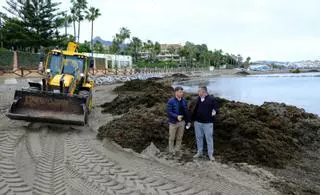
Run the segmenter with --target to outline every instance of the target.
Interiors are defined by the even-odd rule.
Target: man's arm
[[[215,100],[214,96],[211,96],[212,100],[211,103],[212,101],[211,105],[212,104],[211,106],[215,113],[219,112],[218,111],[217,108],[218,110],[218,106],[216,101]]]
[[[174,114],[173,107],[173,101],[170,99],[167,104],[167,108],[168,116],[170,117],[177,118],[178,116],[175,112]]]
[[[183,109],[184,107],[184,112],[185,122],[189,123],[190,122],[190,118],[189,114],[188,105],[187,101],[184,100]]]

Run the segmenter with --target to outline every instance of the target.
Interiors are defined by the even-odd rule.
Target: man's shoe
[[[192,157],[194,158],[200,158],[202,155],[203,154],[199,152]]]
[[[209,160],[211,161],[215,161],[215,160],[214,156],[210,155],[209,156]]]

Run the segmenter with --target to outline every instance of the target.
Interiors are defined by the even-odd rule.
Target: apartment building
[[[157,55],[156,58],[162,61],[172,61],[170,60],[176,61],[180,61],[180,57],[178,54],[179,49],[182,48],[183,48],[183,44],[160,44],[160,48],[161,48],[160,54]],[[141,58],[144,59],[145,59],[151,56],[150,52],[146,51],[142,51],[141,53],[140,51]]]
[[[160,44],[161,48],[161,51],[159,55],[157,55],[157,58],[162,61],[172,61],[170,60],[176,61],[180,61],[180,57],[178,53],[179,49],[183,48],[183,44]]]

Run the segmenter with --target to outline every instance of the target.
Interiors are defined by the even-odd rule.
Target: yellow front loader
[[[40,83],[29,82],[29,88],[15,91],[14,100],[6,116],[15,120],[23,120],[33,122],[43,122],[64,124],[77,125],[85,125],[88,120],[88,115],[92,108],[92,90],[95,82],[88,80],[88,73],[92,64],[90,60],[86,55],[77,52],[78,44],[71,42],[69,42],[67,50],[52,50],[48,55],[45,65],[45,76]]]

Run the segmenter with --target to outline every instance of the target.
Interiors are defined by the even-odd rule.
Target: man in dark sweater
[[[167,104],[167,109],[169,121],[169,152],[173,154],[175,152],[179,154],[180,153],[181,145],[185,127],[186,122],[190,127],[190,121],[189,117],[187,101],[183,98],[183,88],[181,87],[177,87],[173,90],[175,91],[175,96],[169,99],[168,103]],[[174,142],[176,139],[176,144],[174,148]]]
[[[203,150],[203,142],[205,136],[208,152],[208,156],[211,161],[214,161],[214,152],[213,131],[213,127],[214,117],[216,114],[217,106],[212,96],[208,95],[207,87],[200,87],[199,90],[199,95],[194,111],[193,109],[192,118],[194,122],[195,120],[194,124],[196,137],[197,147],[197,153],[194,157],[194,158],[198,158],[202,156]]]

